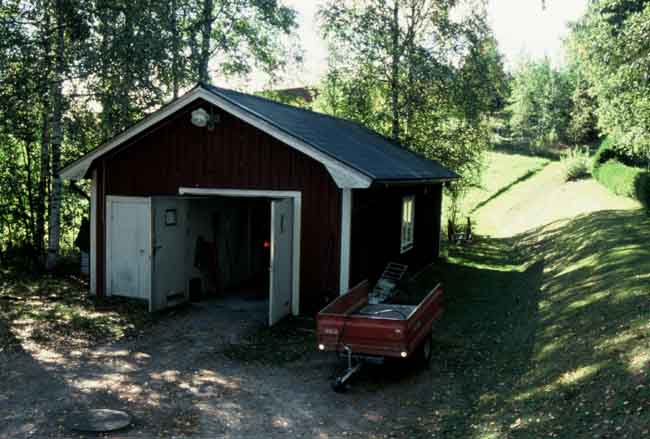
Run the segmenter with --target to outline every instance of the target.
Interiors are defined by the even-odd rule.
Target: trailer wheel
[[[420,351],[420,357],[422,364],[425,368],[429,369],[432,357],[432,335],[428,334],[425,338],[421,346]]]

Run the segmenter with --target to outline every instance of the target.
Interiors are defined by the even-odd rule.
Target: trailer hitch
[[[340,393],[344,392],[347,388],[346,382],[356,373],[362,368],[363,362],[357,360],[355,365],[353,359],[353,354],[352,350],[349,346],[345,345],[343,347],[346,353],[347,359],[347,367],[342,374],[336,377],[333,381],[331,385],[334,391]]]

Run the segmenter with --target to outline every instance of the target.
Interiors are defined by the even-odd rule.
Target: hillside
[[[438,359],[434,373],[440,374],[440,391],[434,392],[436,404],[445,415],[441,429],[445,437],[463,438],[600,437],[644,437],[649,434],[650,370],[650,311],[647,306],[650,295],[650,217],[632,201],[613,196],[591,180],[563,183],[556,163],[551,163],[542,171],[495,198],[478,211],[479,229],[490,228],[495,237],[479,239],[476,243],[450,248],[448,263],[422,278],[443,278],[449,296],[448,311],[440,325]]]

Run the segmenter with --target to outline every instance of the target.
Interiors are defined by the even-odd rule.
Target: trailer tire
[[[430,367],[432,356],[432,334],[428,334],[423,341],[420,348],[420,359],[423,366],[427,369],[431,368]]]

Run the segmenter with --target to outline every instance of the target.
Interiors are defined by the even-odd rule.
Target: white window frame
[[[401,252],[402,254],[410,250],[414,247],[415,214],[415,203],[416,199],[415,195],[410,195],[402,197],[401,222]],[[406,213],[406,211],[410,204],[410,211]]]

